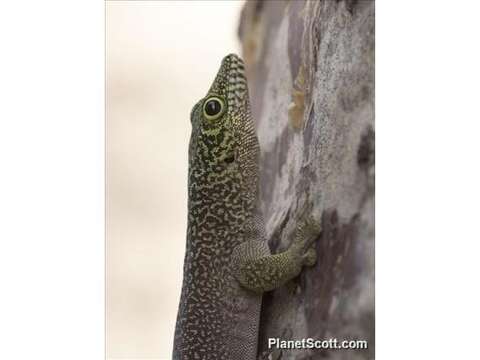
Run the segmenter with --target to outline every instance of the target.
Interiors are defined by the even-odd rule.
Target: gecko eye
[[[225,107],[224,103],[220,98],[216,97],[209,97],[205,102],[203,107],[204,115],[207,120],[215,120],[217,119],[224,113]]]

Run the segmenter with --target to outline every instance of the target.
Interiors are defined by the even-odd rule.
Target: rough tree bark
[[[261,171],[262,204],[270,247],[274,253],[288,248],[296,222],[310,212],[321,221],[323,232],[317,240],[318,263],[312,268],[307,269],[290,285],[267,294],[263,303],[258,358],[305,359],[374,359],[374,1],[294,0],[296,1],[247,1],[242,12],[239,30],[249,81],[252,109],[262,150]],[[368,341],[368,350],[293,350],[271,353],[266,343],[269,337],[294,340],[303,338],[348,340],[359,339]]]

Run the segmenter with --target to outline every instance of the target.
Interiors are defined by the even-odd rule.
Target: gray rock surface
[[[274,253],[288,248],[296,222],[311,213],[321,222],[323,230],[317,241],[318,263],[312,268],[307,269],[290,285],[264,295],[258,358],[303,359],[374,359],[374,94],[374,2],[346,0],[278,1],[247,1],[243,10],[239,28],[247,70],[252,107],[262,151],[261,167],[262,201],[270,247]],[[350,340],[368,340],[368,350],[291,350],[272,353],[267,346],[268,337],[296,340],[304,338]]]

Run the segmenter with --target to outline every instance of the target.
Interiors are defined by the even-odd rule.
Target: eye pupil
[[[210,116],[214,116],[220,113],[222,107],[221,103],[217,100],[216,99],[212,99],[207,102],[205,106],[205,113]]]

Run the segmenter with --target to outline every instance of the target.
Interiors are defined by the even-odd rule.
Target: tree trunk
[[[322,223],[322,232],[316,243],[318,261],[314,267],[305,269],[292,284],[265,294],[262,310],[258,358],[305,359],[374,359],[374,2],[348,0],[298,1],[247,1],[242,12],[239,30],[248,76],[253,115],[257,122],[257,130],[262,151],[261,168],[261,198],[269,244],[274,254],[289,247],[296,223],[311,213]],[[285,340],[317,339],[368,340],[368,349],[362,350],[268,350],[267,338],[278,338]]]

